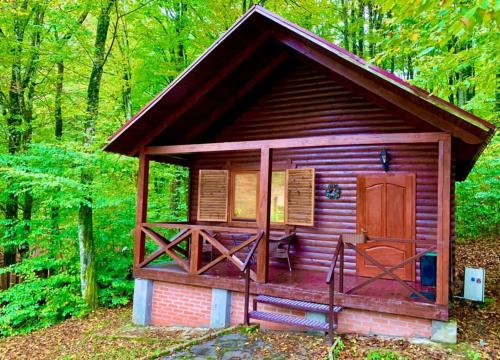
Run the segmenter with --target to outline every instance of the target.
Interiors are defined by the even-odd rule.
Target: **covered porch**
[[[246,141],[145,147],[140,152],[137,217],[135,240],[134,275],[140,278],[212,288],[221,288],[245,293],[246,289],[244,272],[249,264],[250,293],[267,295],[325,304],[332,303],[345,307],[432,319],[446,320],[448,316],[448,287],[449,274],[451,139],[449,135],[442,133],[395,133],[391,134],[342,135],[322,136],[256,141]],[[434,243],[417,252],[400,266],[410,263],[415,264],[423,254],[432,251],[437,252],[437,269],[436,286],[431,288],[422,287],[417,279],[404,281],[392,273],[396,269],[382,266],[378,275],[371,281],[343,267],[343,255],[346,245],[340,242],[341,233],[331,240],[333,244],[328,263],[328,272],[298,268],[291,271],[270,261],[270,246],[272,237],[285,237],[293,232],[293,228],[273,225],[270,219],[270,191],[273,166],[273,152],[282,149],[298,149],[355,145],[377,145],[384,146],[390,144],[437,144],[438,152],[437,219],[437,233]],[[186,154],[208,154],[218,152],[250,151],[260,152],[257,211],[255,222],[237,223],[223,222],[209,223],[192,219],[185,223],[151,223],[147,221],[147,210],[149,163],[153,159],[190,166],[183,158]],[[158,250],[146,255],[145,248],[146,237],[158,243]],[[242,240],[235,242],[222,241],[217,234],[238,234]],[[180,232],[169,240],[157,229],[176,229]],[[159,263],[155,260],[165,253],[173,259],[172,263]],[[203,247],[208,244],[213,249],[213,255],[207,258]],[[411,239],[391,239],[397,242],[417,242]]]

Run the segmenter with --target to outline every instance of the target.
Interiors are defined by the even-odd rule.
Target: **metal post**
[[[328,333],[329,337],[329,342],[331,346],[333,343],[333,338],[334,310],[334,274],[333,272],[331,280],[329,284],[329,313],[328,315],[329,329]]]
[[[344,276],[344,245],[342,241],[341,243],[340,254],[340,258],[339,277],[339,292],[342,293],[343,293],[344,288],[343,284]]]
[[[244,312],[244,322],[245,326],[249,326],[249,313],[248,309],[249,305],[250,285],[250,264],[247,264],[247,266],[245,269],[245,291]]]

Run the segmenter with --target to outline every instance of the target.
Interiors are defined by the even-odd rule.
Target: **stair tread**
[[[313,329],[324,331],[328,331],[328,323],[320,321],[292,315],[287,314],[266,312],[254,310],[249,313],[249,317],[253,319],[262,320],[272,322]],[[334,325],[334,329],[337,327]]]
[[[325,313],[325,314],[329,312],[329,305],[297,300],[282,298],[265,295],[259,295],[254,299],[260,303],[264,303],[274,305],[280,307],[284,307],[299,310],[314,312]],[[337,313],[343,310],[341,306],[336,305],[334,308],[334,312]]]

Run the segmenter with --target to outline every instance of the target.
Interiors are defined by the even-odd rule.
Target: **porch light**
[[[385,148],[381,150],[380,155],[380,160],[383,168],[386,173],[389,169],[389,166],[390,156],[389,152]]]

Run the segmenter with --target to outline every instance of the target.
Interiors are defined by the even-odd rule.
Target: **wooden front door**
[[[415,174],[405,174],[385,175],[374,175],[358,176],[357,187],[357,232],[366,231],[368,236],[405,239],[415,239]],[[384,266],[389,267],[401,262],[415,254],[415,244],[376,241],[357,245]],[[357,275],[372,277],[382,272],[363,256],[357,255],[356,262]],[[413,262],[393,272],[404,280],[415,281],[415,266]]]

